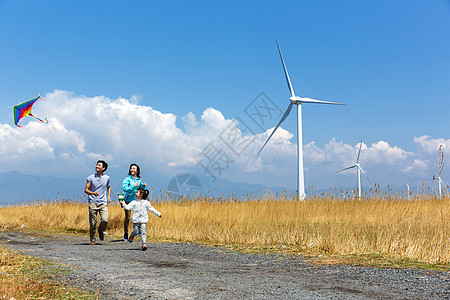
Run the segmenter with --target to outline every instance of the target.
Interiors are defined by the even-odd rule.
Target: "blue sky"
[[[260,155],[255,156],[268,134],[251,122],[244,110],[262,91],[284,112],[289,96],[275,41],[279,41],[295,92],[300,96],[346,103],[346,107],[303,105],[303,136],[305,148],[305,184],[321,188],[355,185],[354,173],[336,174],[337,169],[348,166],[355,160],[359,141],[364,140],[361,163],[371,181],[385,184],[429,178],[435,173],[438,146],[450,147],[448,118],[450,90],[450,1],[169,1],[163,2],[139,1],[0,1],[0,143],[0,172],[16,170],[26,174],[53,174],[58,177],[84,177],[97,158],[104,157],[111,162],[111,173],[121,177],[131,162],[140,162],[149,178],[159,177],[162,182],[179,172],[204,172],[196,160],[212,141],[237,118],[248,125],[252,144],[238,156],[217,142],[217,147],[229,156],[228,167],[219,175],[225,179],[295,188],[296,115],[293,111],[275,138]],[[47,126],[32,120],[23,120],[24,128],[15,128],[11,109],[18,103],[35,97],[39,93],[48,100],[33,107],[34,115],[51,120]],[[279,118],[274,116],[267,124],[267,131],[275,126]],[[444,167],[442,178],[447,182],[450,172]],[[109,113],[95,113],[100,107]],[[70,172],[62,170],[61,165],[68,167]]]

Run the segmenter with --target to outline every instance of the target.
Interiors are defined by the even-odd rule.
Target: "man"
[[[99,214],[101,220],[98,229],[99,238],[102,242],[104,239],[104,232],[107,226],[108,218],[108,205],[111,201],[111,197],[110,176],[103,174],[107,169],[108,165],[105,161],[99,160],[97,163],[95,168],[96,172],[88,177],[85,189],[85,193],[88,194],[89,210],[90,236],[90,245],[95,245],[95,233],[97,221],[97,214]]]

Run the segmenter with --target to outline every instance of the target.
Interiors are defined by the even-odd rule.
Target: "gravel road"
[[[108,239],[91,247],[88,238],[65,236],[44,236],[33,233],[17,232],[3,232],[1,244],[26,254],[49,260],[69,267],[73,271],[62,279],[67,283],[96,291],[98,286],[101,299],[303,299],[450,299],[450,273],[433,271],[388,269],[339,265],[319,266],[308,263],[300,257],[295,258],[278,255],[243,254],[216,247],[209,247],[195,244],[167,243],[148,243],[149,249],[145,252],[140,250],[139,238],[133,243]]]

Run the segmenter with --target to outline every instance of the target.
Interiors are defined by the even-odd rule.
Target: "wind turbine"
[[[329,104],[340,105],[345,105],[345,104],[320,100],[317,100],[309,98],[303,98],[295,95],[287,70],[279,45],[276,40],[278,50],[281,60],[283,67],[286,80],[291,96],[289,99],[290,103],[276,126],[264,144],[259,151],[258,156],[275,132],[281,124],[288,116],[294,104],[297,106],[297,193],[300,200],[304,200],[305,196],[304,178],[303,161],[302,136],[302,118],[301,107],[303,103]]]
[[[400,181],[399,182],[407,188],[407,195],[409,201],[410,199],[410,194],[411,194],[410,190],[411,186],[418,178],[414,178],[414,179],[408,182],[408,183]]]
[[[401,182],[399,182],[407,188],[407,197],[409,201],[410,199],[410,185],[407,183]]]
[[[362,140],[361,140],[358,154],[357,159],[355,164],[351,166],[337,171],[337,173],[354,168],[356,168],[357,172],[357,178],[358,196],[360,200],[361,198],[361,177],[360,173],[362,172],[368,181],[370,182],[370,180],[364,172],[359,163],[360,154],[361,152]]]

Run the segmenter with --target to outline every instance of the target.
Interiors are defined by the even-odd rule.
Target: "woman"
[[[140,169],[138,165],[134,163],[130,165],[129,172],[128,176],[124,179],[123,183],[122,188],[125,193],[124,200],[126,204],[128,204],[136,199],[136,191],[140,188],[145,188],[147,183],[142,183],[140,176]],[[128,229],[131,217],[131,210],[124,210],[125,215],[124,224],[124,240],[128,240]]]

